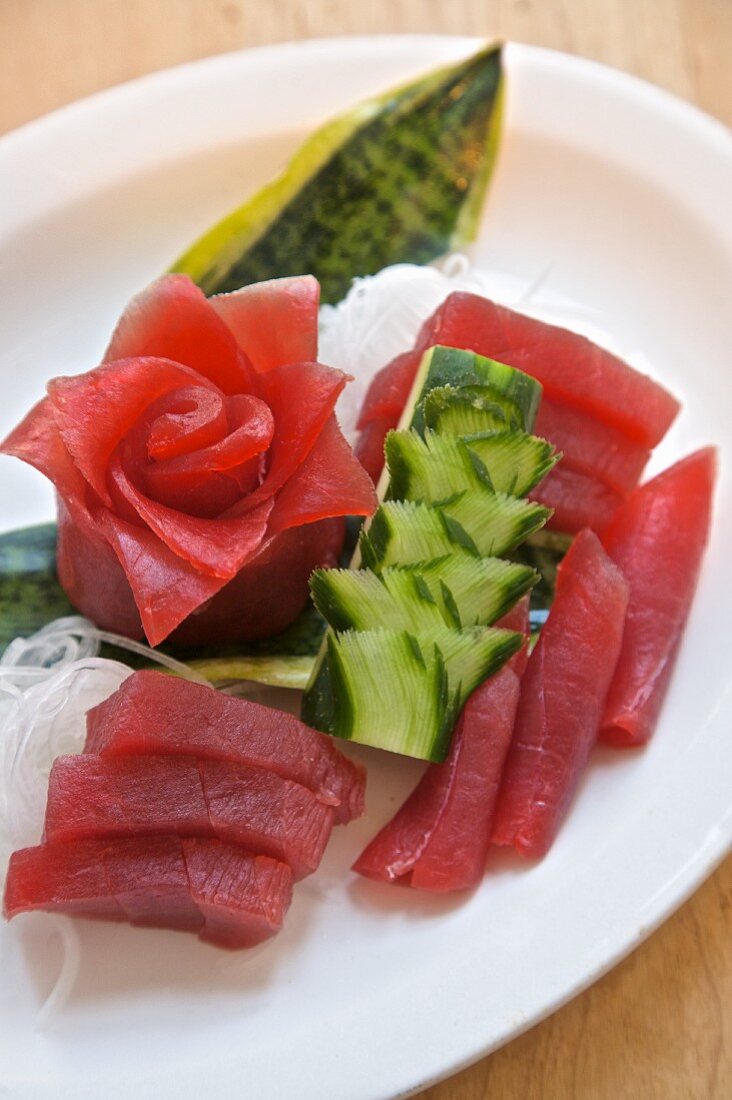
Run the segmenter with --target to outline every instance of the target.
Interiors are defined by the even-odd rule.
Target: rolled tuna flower
[[[260,638],[283,630],[307,603],[309,574],[315,567],[334,564],[342,544],[345,515],[368,515],[376,505],[373,486],[341,434],[332,410],[348,376],[316,362],[319,284],[311,276],[273,280],[208,300],[186,275],[166,275],[132,301],[117,326],[101,365],[85,374],[53,380],[47,394],[0,447],[36,467],[55,484],[58,500],[58,574],[71,603],[101,627],[157,644],[169,637],[184,644]]]

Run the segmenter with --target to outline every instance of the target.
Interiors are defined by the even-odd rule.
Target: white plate
[[[285,931],[268,947],[233,958],[178,934],[87,924],[82,927],[82,972],[73,997],[51,1028],[38,1032],[33,1022],[59,960],[55,940],[43,919],[3,927],[0,1050],[3,1096],[84,1100],[245,1095],[259,1099],[366,1100],[403,1095],[476,1059],[550,1012],[603,973],[680,904],[722,857],[732,838],[729,629],[732,595],[726,569],[731,545],[729,295],[732,272],[730,140],[720,125],[657,90],[590,63],[525,47],[510,46],[508,129],[477,252],[487,268],[528,281],[547,270],[550,289],[588,309],[620,345],[643,353],[657,376],[685,399],[685,410],[658,457],[657,466],[703,441],[719,441],[723,458],[713,538],[676,673],[655,740],[643,753],[598,752],[552,854],[535,867],[495,858],[482,887],[467,900],[438,899],[355,879],[347,865],[415,780],[416,768],[371,754],[369,818],[339,832],[321,873],[299,886]],[[13,133],[0,144],[0,300],[3,433],[39,395],[46,378],[94,366],[124,301],[165,267],[182,246],[264,180],[315,122],[354,100],[475,47],[472,40],[436,38],[329,40],[228,55],[154,76],[94,97]],[[4,527],[50,517],[51,493],[35,473],[5,458],[0,465]]]

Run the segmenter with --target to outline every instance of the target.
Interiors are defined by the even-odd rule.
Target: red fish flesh
[[[709,531],[713,490],[716,473],[716,451],[707,447],[688,456],[636,490],[618,512],[601,537],[606,550],[626,576],[631,590],[622,648],[605,706],[601,731],[602,740],[613,745],[631,747],[646,743],[656,724],[696,586]]]
[[[142,670],[133,674],[110,698],[88,712],[85,752],[115,755],[184,755],[209,760],[220,760],[267,769],[314,792],[324,802],[334,807],[336,823],[344,823],[363,813],[365,771],[338,751],[332,739],[309,728],[290,714],[246,700],[235,699],[207,687],[156,672]]]
[[[366,877],[432,891],[450,891],[470,888],[478,884],[483,873],[496,800],[505,757],[510,742],[519,694],[519,678],[526,664],[526,646],[500,672],[483,683],[472,694],[462,711],[445,763],[429,765],[417,787],[390,822],[376,836],[352,867]],[[529,634],[529,599],[527,595],[495,625]]]
[[[594,477],[571,470],[562,459],[528,496],[554,511],[547,524],[548,528],[572,534],[587,526],[598,532],[609,523],[623,502],[623,498]]]
[[[50,774],[44,840],[51,844],[82,840],[172,834],[180,836],[213,837],[289,864],[296,879],[313,872],[319,864],[331,832],[334,811],[308,789],[265,770],[222,762],[170,756],[148,756],[100,757],[87,754],[57,758]]]
[[[5,889],[4,914],[9,919],[24,911],[42,910],[100,919],[126,921],[132,924],[197,932],[201,939],[226,948],[248,947],[267,939],[279,930],[291,900],[292,874],[288,866],[265,856],[253,856],[242,849],[213,839],[185,839],[165,836],[83,841],[65,844],[47,844],[14,852],[11,857]]]
[[[524,673],[515,725],[503,775],[493,827],[492,841],[500,845],[513,845],[523,856],[540,857],[548,851],[566,812],[599,731],[605,700],[619,654],[628,599],[628,584],[592,532],[586,529],[577,536],[559,568],[554,603]]]

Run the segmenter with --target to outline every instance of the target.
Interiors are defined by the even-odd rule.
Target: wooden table
[[[0,133],[100,88],[191,59],[268,42],[347,33],[422,32],[497,35],[584,55],[644,77],[732,124],[732,0],[493,0],[247,0],[0,0]],[[732,1097],[732,860],[728,860],[672,919],[611,973],[548,1020],[473,1067],[422,1094],[425,1100],[608,1100],[625,1097],[643,1100],[707,1100]]]

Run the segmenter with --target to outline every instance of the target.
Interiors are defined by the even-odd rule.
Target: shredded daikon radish
[[[103,641],[131,651],[196,682],[207,683],[183,663],[129,639],[101,630],[80,616],[71,616],[53,621],[28,638],[15,638],[0,658],[0,880],[3,876],[10,850],[37,843],[41,836],[48,778],[54,757],[82,749],[86,711],[113,693],[132,670],[122,663],[97,657]]]
[[[8,857],[13,850],[39,843],[42,834],[49,773],[56,756],[82,751],[84,741],[86,711],[101,702],[120,687],[132,670],[119,662],[93,657],[85,657],[64,664],[60,670],[49,670],[45,678],[21,689],[4,676],[0,680],[0,877],[4,878]]]
[[[346,298],[336,306],[326,305],[320,309],[319,358],[325,364],[336,367],[353,376],[353,381],[345,388],[337,407],[338,419],[346,437],[353,443],[357,435],[356,424],[364,396],[375,373],[397,355],[411,348],[422,324],[453,290],[466,290],[486,293],[463,257],[451,257],[447,267],[400,264],[387,267],[375,275],[355,279]]]

